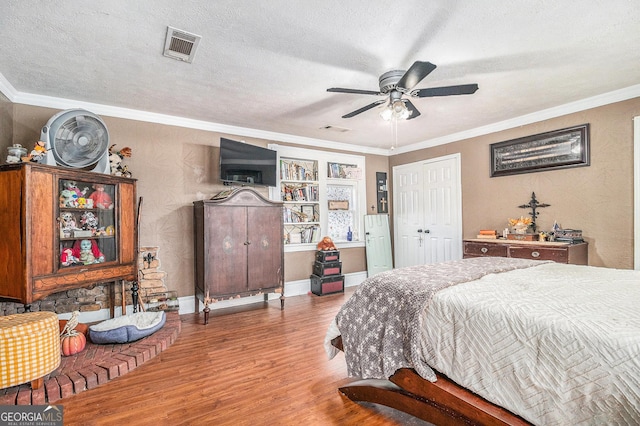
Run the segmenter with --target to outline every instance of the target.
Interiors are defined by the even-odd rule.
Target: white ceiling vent
[[[202,36],[200,36],[177,29],[172,27],[168,27],[166,37],[163,56],[190,63],[193,61],[197,47]]]

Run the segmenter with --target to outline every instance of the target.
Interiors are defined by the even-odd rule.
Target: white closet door
[[[395,266],[399,267],[453,260],[462,259],[462,231],[460,167],[460,154],[448,156],[394,167],[393,191]]]

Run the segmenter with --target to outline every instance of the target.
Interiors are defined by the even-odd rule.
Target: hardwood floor
[[[238,425],[424,425],[428,423],[389,408],[373,404],[357,404],[341,396],[337,391],[338,387],[352,380],[347,378],[343,353],[329,361],[324,351],[323,340],[328,325],[353,290],[347,289],[347,293],[325,296],[306,295],[287,298],[283,312],[278,301],[212,312],[208,326],[202,324],[202,314],[181,315],[182,331],[174,344],[155,358],[128,374],[96,388],[57,402],[63,405],[65,425],[135,424],[174,425],[187,424]]]

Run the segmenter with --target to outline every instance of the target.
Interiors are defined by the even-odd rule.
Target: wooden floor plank
[[[202,325],[202,314],[181,315],[182,330],[175,343],[154,358],[132,371],[105,384],[57,402],[64,405],[64,424],[103,425],[121,424],[152,425],[192,425],[201,424],[230,425],[366,425],[370,426],[423,425],[427,423],[389,408],[371,404],[357,404],[341,396],[337,389],[353,380],[346,378],[346,368],[343,353],[328,361],[323,346],[323,339],[329,323],[352,292],[348,288],[346,293],[327,296],[306,295],[287,298],[284,311],[280,310],[280,300],[244,307],[211,311],[209,325]]]

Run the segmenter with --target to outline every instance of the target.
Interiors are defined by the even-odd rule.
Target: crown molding
[[[320,146],[327,149],[386,156],[396,155],[476,137],[525,125],[633,98],[640,96],[640,84],[517,117],[491,124],[393,149],[382,149],[287,134],[234,126],[211,122],[106,105],[26,93],[17,91],[0,72],[0,90],[11,102],[22,104],[63,110],[74,108],[84,108],[99,115],[175,126],[267,140],[276,142],[297,144],[314,148]]]
[[[459,141],[521,126],[554,118],[569,114],[635,98],[640,96],[640,84],[573,102],[539,111],[499,122],[452,134],[437,138],[426,140],[418,143],[394,149],[393,154],[399,154]]]
[[[15,103],[15,98],[17,97],[18,93],[8,80],[4,77],[2,73],[0,73],[0,92],[2,92],[11,102]]]
[[[316,148],[320,146],[327,149],[340,150],[365,154],[371,154],[387,156],[389,150],[330,141],[256,129],[240,127],[182,117],[106,105],[48,96],[18,92],[0,72],[0,89],[10,101],[14,103],[62,110],[74,108],[80,108],[88,110],[98,115],[162,124],[241,136],[302,145]]]

